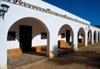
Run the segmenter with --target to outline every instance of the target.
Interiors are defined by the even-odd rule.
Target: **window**
[[[42,32],[41,35],[41,39],[47,39],[47,33]]]
[[[15,40],[16,36],[15,38],[16,34],[17,33],[10,31],[8,33],[7,41],[11,41]]]
[[[65,33],[61,33],[61,38],[64,38],[65,37]]]

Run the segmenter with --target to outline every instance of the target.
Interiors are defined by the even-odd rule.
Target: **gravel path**
[[[48,58],[48,57],[44,56],[43,55],[46,55],[46,53],[45,52],[42,52],[42,53],[28,52],[28,53],[23,53],[22,55],[19,56],[15,56],[15,57],[9,57],[9,58],[7,58],[9,60],[9,63],[7,65],[8,66],[8,69],[13,69],[13,68],[19,67],[25,65],[26,66],[27,64],[34,63],[38,61],[40,61]],[[35,55],[36,54],[36,55]],[[38,55],[37,54],[38,54]],[[42,56],[41,56],[42,55]]]

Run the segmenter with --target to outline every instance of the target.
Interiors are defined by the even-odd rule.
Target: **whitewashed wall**
[[[83,28],[79,28],[81,29],[77,32],[79,33],[79,38],[84,38],[85,36],[85,32]],[[82,33],[83,36],[81,36]]]
[[[74,35],[73,38],[73,47],[76,51],[77,49],[77,38],[79,29],[82,28],[85,30],[85,45],[87,45],[87,38],[88,30],[91,29],[92,31],[92,45],[93,43],[93,38],[94,34],[93,33],[96,29],[96,31],[100,31],[100,29],[90,25],[83,24],[78,22],[72,21],[68,19],[63,18],[49,14],[39,11],[32,9],[27,8],[19,5],[17,5],[3,1],[0,3],[5,4],[6,4],[10,6],[9,10],[8,11],[5,15],[4,20],[1,18],[0,19],[0,35],[2,40],[0,40],[0,68],[6,69],[7,67],[7,50],[7,46],[10,46],[10,44],[14,44],[15,44],[17,48],[18,46],[18,40],[16,39],[15,43],[13,42],[8,42],[7,39],[7,34],[11,26],[13,26],[14,23],[19,20],[25,18],[29,17],[33,18],[34,21],[34,17],[37,21],[37,18],[39,22],[41,25],[39,26],[43,26],[41,30],[36,30],[38,28],[35,28],[35,32],[36,31],[38,31],[38,33],[41,31],[46,31],[47,32],[49,36],[48,35],[48,40],[43,40],[43,44],[46,44],[46,41],[47,41],[47,46],[48,44],[47,51],[47,52],[50,58],[53,58],[58,56],[58,39],[62,39],[60,38],[59,38],[58,34],[61,27],[65,25],[69,25],[72,29]],[[88,24],[89,24],[91,23],[74,15],[70,13],[58,8],[47,3],[39,0],[22,0],[24,1],[38,6],[42,7],[46,9],[48,8],[52,10],[53,11],[69,16],[78,20],[86,22]],[[40,40],[40,35],[38,36],[35,37],[37,38],[34,38],[32,42],[33,42],[33,45],[38,45],[42,44],[42,40]],[[35,42],[35,40],[39,40],[41,42],[39,43]],[[17,31],[15,32],[18,32],[18,30],[16,29],[12,29],[15,30]],[[18,28],[19,23],[18,25],[15,26]],[[10,48],[13,46],[11,45],[11,47],[8,47],[9,48]],[[25,22],[24,26],[26,24]],[[34,23],[35,25],[37,24],[35,23]],[[90,28],[87,27],[91,26],[90,27]],[[20,24],[22,24],[21,22]],[[19,34],[19,33],[16,33],[18,34]],[[45,27],[45,30],[44,29]],[[34,35],[34,32],[33,33]]]
[[[58,40],[64,40],[66,43],[66,30],[70,30],[70,42],[72,42],[73,33],[72,28],[68,25],[67,24],[63,26],[59,29],[58,38]],[[63,38],[61,38],[61,33],[64,33],[65,35],[65,37]]]
[[[24,18],[26,19],[22,19],[16,22],[10,27],[9,31],[13,31],[16,32],[16,40],[14,41],[7,41],[7,49],[20,48],[19,44],[20,45],[19,41],[20,39],[19,34],[20,30],[19,32],[19,26],[22,25],[28,26],[32,26],[32,46],[45,45],[47,45],[47,39],[41,39],[41,33],[44,32],[46,33],[46,31],[44,27],[37,21],[35,19],[29,18]]]

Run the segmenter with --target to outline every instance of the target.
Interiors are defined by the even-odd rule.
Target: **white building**
[[[68,12],[40,0],[2,0],[0,3],[2,5],[8,5],[9,7],[7,12],[5,13],[4,18],[5,19],[1,18],[4,16],[0,16],[0,69],[7,69],[7,54],[8,56],[8,57],[13,56],[17,56],[22,54],[22,52],[31,51],[29,50],[41,51],[40,48],[44,48],[44,50],[47,50],[47,56],[51,58],[57,57],[58,55],[58,46],[62,47],[71,44],[73,48],[73,50],[77,50],[78,48],[79,43],[83,43],[87,47],[89,43],[94,44],[95,41],[96,43],[100,41],[100,28],[95,27],[91,25],[90,26],[90,22],[83,19]],[[59,44],[62,43],[64,44]],[[38,48],[39,46],[39,50]]]

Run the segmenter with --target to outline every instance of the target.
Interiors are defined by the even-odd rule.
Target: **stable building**
[[[7,57],[19,56],[20,55],[24,52],[32,51],[37,52],[46,51],[48,57],[53,58],[58,56],[58,48],[60,48],[71,45],[73,50],[78,50],[79,46],[87,46],[90,44],[92,44],[100,42],[100,28],[98,28],[94,26],[91,25],[89,21],[83,19],[75,15],[61,9],[45,2],[41,0],[1,0],[0,3],[1,7],[0,8],[0,69],[7,69]]]

